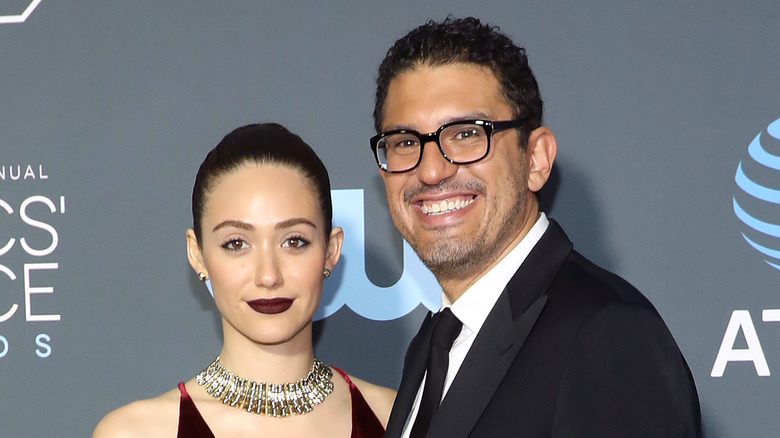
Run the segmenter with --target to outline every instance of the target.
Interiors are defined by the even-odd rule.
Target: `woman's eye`
[[[292,237],[287,239],[286,239],[283,244],[284,247],[297,248],[301,248],[309,244],[310,242],[300,237]]]
[[[248,247],[248,244],[244,241],[240,239],[233,239],[235,240],[230,240],[222,244],[222,247],[228,250],[233,251],[238,251],[247,247]]]

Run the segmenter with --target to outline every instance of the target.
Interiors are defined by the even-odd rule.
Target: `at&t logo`
[[[735,214],[744,225],[742,235],[746,242],[763,256],[767,264],[780,271],[780,118],[771,123],[764,132],[758,134],[749,145],[748,150],[749,157],[739,163],[735,176],[735,181],[740,190],[733,198],[733,209]]]
[[[766,130],[756,135],[748,147],[748,156],[738,164],[734,179],[738,188],[733,198],[733,211],[742,224],[741,233],[747,244],[760,254],[768,265],[780,271],[780,118],[768,125]],[[711,372],[711,377],[723,377],[727,365],[732,362],[751,362],[758,376],[767,377],[771,375],[770,365],[763,350],[753,318],[748,310],[733,310]],[[763,309],[761,313],[761,321],[765,323],[780,323],[780,309]],[[747,348],[737,348],[743,338]]]

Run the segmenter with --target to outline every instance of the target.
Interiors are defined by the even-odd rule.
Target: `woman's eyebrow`
[[[281,221],[275,224],[275,229],[279,229],[288,228],[293,226],[302,224],[310,226],[315,229],[318,227],[310,220],[303,217],[297,217]]]
[[[212,232],[216,231],[222,228],[230,226],[241,229],[245,230],[250,231],[254,230],[254,225],[242,221],[229,219],[219,223],[212,229]]]

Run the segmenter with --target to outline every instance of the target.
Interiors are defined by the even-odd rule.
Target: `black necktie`
[[[434,316],[433,322],[434,326],[430,346],[427,368],[427,374],[419,410],[410,434],[410,438],[421,438],[425,436],[434,415],[441,401],[448,367],[449,351],[451,347],[461,330],[461,323],[448,307]]]

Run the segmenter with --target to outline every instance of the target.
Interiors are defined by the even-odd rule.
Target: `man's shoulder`
[[[544,331],[563,333],[568,332],[572,336],[586,324],[597,320],[616,329],[629,329],[637,325],[648,325],[654,333],[659,330],[669,332],[662,318],[650,301],[633,285],[618,275],[598,266],[577,252],[573,250],[562,264],[545,292],[547,300],[539,320],[536,325]]]
[[[576,251],[572,251],[562,265],[548,291],[549,296],[565,300],[578,305],[589,303],[598,306],[606,306],[621,303],[654,309],[649,300],[635,287],[625,279],[618,275],[597,265]]]

